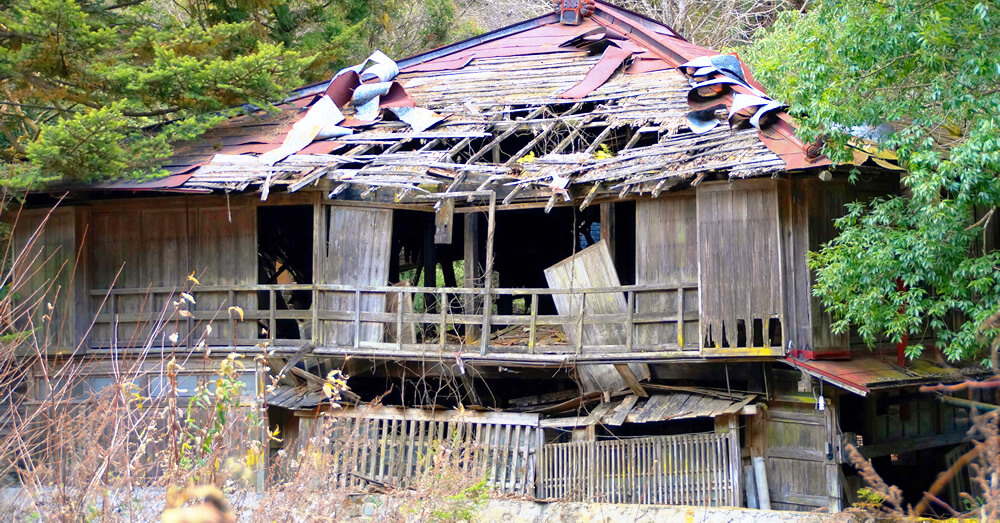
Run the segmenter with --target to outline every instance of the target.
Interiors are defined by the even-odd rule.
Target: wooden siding
[[[834,334],[830,327],[834,321],[811,291],[815,278],[807,263],[808,252],[818,250],[838,234],[834,221],[846,213],[846,204],[853,201],[866,201],[895,192],[896,180],[892,177],[868,180],[863,184],[852,185],[845,179],[839,178],[826,182],[809,176],[779,182],[780,209],[785,273],[786,325],[784,331],[793,348],[811,351],[817,357],[847,357],[850,339],[848,333]]]
[[[75,291],[73,287],[78,245],[76,231],[76,220],[74,210],[70,208],[21,210],[13,234],[15,261],[12,267],[11,289],[16,297],[15,303],[20,307],[24,307],[31,313],[18,324],[19,329],[36,329],[35,339],[41,349],[53,352],[75,348],[76,344]],[[50,302],[53,308],[49,311]]]
[[[131,347],[143,345],[163,324],[163,312],[170,314],[188,275],[194,273],[205,286],[193,289],[198,303],[189,305],[190,310],[210,313],[201,326],[210,324],[212,328],[205,341],[211,344],[232,342],[234,334],[228,307],[236,305],[247,310],[256,308],[256,297],[249,293],[238,294],[225,290],[210,290],[212,285],[231,286],[256,284],[257,275],[256,212],[253,206],[220,205],[216,202],[194,206],[190,201],[171,199],[172,205],[95,205],[89,214],[93,232],[87,241],[90,263],[91,310],[96,311],[104,304],[92,334],[91,346],[108,347],[112,345]],[[158,331],[158,339],[177,332],[181,340],[187,338],[191,322],[181,321]],[[239,337],[248,338],[255,336],[257,326],[250,321],[238,324]],[[203,336],[206,330],[199,330],[193,337]],[[112,289],[110,296],[101,290]]]
[[[330,413],[336,424],[328,448],[334,456],[335,473],[339,487],[364,487],[369,479],[402,488],[414,485],[425,474],[435,474],[434,467],[454,466],[475,477],[485,479],[488,487],[501,493],[531,495],[535,489],[535,463],[539,439],[538,416],[530,414],[474,412],[433,412],[417,409],[382,407],[373,409],[334,411]],[[316,419],[303,417],[299,434],[313,433],[310,424],[317,423]]]
[[[322,205],[321,214],[319,270],[315,271],[315,279],[317,283],[363,286],[379,286],[387,284],[391,252],[392,211],[388,209],[365,208],[330,205]],[[360,312],[381,313],[386,312],[386,299],[384,293],[338,292],[322,292],[318,301],[325,310],[351,311],[357,314],[357,321],[326,321],[320,340],[323,345],[352,346],[361,342],[380,342],[384,329],[382,324],[360,321]]]
[[[780,345],[780,340],[769,338],[769,328],[772,320],[783,323],[782,270],[778,216],[777,186],[775,180],[747,180],[730,183],[707,184],[699,186],[697,192],[698,210],[699,282],[701,301],[701,340],[705,347],[717,349],[716,353],[741,354],[745,348]]]
[[[250,205],[241,207],[208,207],[192,209],[190,216],[193,233],[191,237],[192,268],[203,284],[232,285],[248,285],[257,283],[257,231],[256,208]],[[245,338],[253,337],[258,329],[253,321],[233,322],[228,307],[235,305],[247,311],[256,308],[256,297],[248,294],[222,293],[206,293],[196,288],[197,310],[211,312],[216,320],[211,322],[212,330],[205,341],[232,342],[236,337]],[[202,337],[204,332],[196,332],[195,336]],[[234,325],[238,331],[234,335]]]
[[[538,498],[568,501],[591,501],[613,503],[675,504],[702,506],[739,506],[739,478],[733,478],[733,461],[740,458],[734,454],[731,433],[659,436],[603,441],[581,441],[543,445],[541,456]]]
[[[636,281],[637,285],[652,284],[672,284],[696,287],[698,280],[697,204],[694,194],[637,201],[636,206]],[[679,291],[676,295],[661,293],[640,293],[635,296],[636,313],[642,315],[651,313],[675,315],[682,319],[676,322],[661,322],[635,325],[635,338],[638,344],[676,344],[679,350],[697,353],[700,349],[698,315],[699,305],[697,288]]]

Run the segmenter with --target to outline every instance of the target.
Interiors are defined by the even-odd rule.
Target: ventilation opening
[[[770,318],[768,324],[768,331],[769,345],[773,347],[779,347],[783,345],[782,338],[782,328],[780,320],[777,318]]]
[[[752,320],[752,330],[751,343],[753,347],[764,347],[764,328],[763,330],[764,323],[762,319],[757,318]]]

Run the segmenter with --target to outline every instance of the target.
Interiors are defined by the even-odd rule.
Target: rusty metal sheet
[[[669,70],[673,68],[670,64],[658,58],[651,59],[637,59],[624,71],[628,74],[640,74],[659,71]]]
[[[380,107],[385,108],[397,107],[402,108],[412,108],[416,106],[415,102],[408,94],[401,84],[397,82],[393,82],[387,93],[381,96]]]
[[[431,72],[447,71],[462,69],[470,63],[475,57],[475,53],[471,53],[454,59],[447,60],[443,58],[410,66],[400,72],[402,73]]]
[[[91,187],[98,189],[119,190],[152,190],[179,189],[191,178],[192,174],[191,172],[200,167],[200,164],[189,167],[185,174],[177,174],[171,175],[161,178],[149,180],[122,180],[110,182],[104,182],[95,184]]]
[[[575,99],[584,98],[602,85],[613,75],[624,62],[632,56],[632,52],[612,45],[605,49],[604,53],[600,59],[587,74],[584,79],[570,89],[560,94],[558,98],[564,98]]]
[[[360,77],[355,71],[349,71],[335,77],[330,83],[328,87],[324,93],[331,98],[335,104],[339,107],[343,106],[352,99],[355,88],[361,84]]]
[[[345,145],[345,142],[331,140],[329,141],[316,141],[299,151],[297,154],[328,154]]]
[[[920,358],[908,362],[907,367],[900,367],[894,362],[895,356],[883,359],[876,355],[858,357],[844,361],[804,361],[789,357],[782,361],[814,377],[863,396],[875,389],[884,388],[893,388],[930,383],[954,383],[990,373],[975,366],[963,369],[943,367],[926,358]]]

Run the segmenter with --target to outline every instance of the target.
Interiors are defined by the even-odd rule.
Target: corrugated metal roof
[[[931,383],[954,383],[990,375],[989,372],[979,367],[949,367],[925,358],[908,361],[905,367],[898,366],[892,358],[882,358],[877,355],[856,357],[843,361],[805,361],[789,357],[784,362],[812,376],[849,391],[865,396],[873,390],[913,386]]]
[[[345,74],[335,82],[309,86],[274,115],[261,111],[233,118],[193,142],[180,145],[164,166],[176,176],[161,180],[102,185],[104,189],[261,190],[265,197],[272,190],[298,190],[316,182],[330,189],[340,186],[391,191],[399,201],[423,191],[495,189],[506,202],[565,193],[566,185],[585,185],[590,193],[654,192],[681,185],[709,172],[739,178],[774,174],[785,170],[826,164],[826,159],[808,159],[803,144],[792,136],[786,114],[772,120],[767,130],[729,128],[726,109],[737,92],[754,92],[758,86],[746,70],[746,83],[718,90],[720,125],[703,134],[693,133],[685,118],[692,109],[687,97],[697,79],[677,69],[687,60],[715,53],[680,39],[666,26],[598,1],[596,14],[577,26],[560,25],[554,16],[547,16],[400,61],[392,102],[382,101],[383,109],[402,104],[446,116],[445,120],[420,132],[383,110],[376,122],[359,122],[350,103],[341,108],[352,134],[315,142],[270,166],[255,159],[261,154],[281,147],[291,128],[324,93],[334,92],[336,99],[349,100],[339,89],[354,80]],[[603,144],[611,154],[595,154]],[[488,148],[500,142],[504,147],[495,152]],[[525,143],[521,151],[509,150]]]

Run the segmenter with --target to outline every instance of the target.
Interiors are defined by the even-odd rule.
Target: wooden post
[[[321,342],[321,336],[318,316],[320,304],[318,287],[314,281],[311,291],[312,293],[311,316],[312,328],[311,332],[312,342],[318,346]]]
[[[313,240],[312,296],[311,308],[312,312],[312,342],[317,345],[322,344],[322,336],[320,329],[318,313],[321,306],[320,294],[317,284],[325,282],[326,227],[326,212],[327,208],[322,202],[322,196],[319,191],[314,193]]]
[[[677,341],[679,350],[683,350],[684,342],[684,337],[683,333],[684,325],[684,288],[682,286],[677,289]]]
[[[435,213],[435,223],[434,242],[437,244],[451,244],[454,218],[455,199],[448,198],[441,201]]]
[[[439,340],[440,350],[444,351],[446,347],[447,335],[447,323],[446,325],[448,307],[446,306],[447,302],[447,292],[442,291],[440,294],[440,298],[439,307],[440,311],[439,334]]]
[[[397,350],[402,350],[403,326],[404,295],[404,290],[398,291],[397,306],[396,330],[397,334]]]
[[[360,348],[361,328],[361,322],[360,318],[361,314],[361,293],[360,289],[355,289],[355,306],[354,329],[354,348],[356,349]]]
[[[486,264],[484,274],[483,310],[482,333],[480,339],[480,345],[481,355],[486,355],[488,347],[491,330],[491,315],[492,301],[491,293],[494,259],[494,242],[495,228],[496,194],[494,190],[490,195],[486,245]]]
[[[436,256],[436,245],[434,241],[434,228],[433,223],[430,223],[428,228],[424,232],[423,253],[422,251],[423,265],[423,287],[436,287],[436,267],[437,263]],[[436,297],[433,293],[424,293],[424,307],[426,313],[430,313],[435,310],[434,305]],[[415,286],[419,282],[414,282]]]
[[[634,334],[633,318],[635,307],[635,291],[631,290],[626,292],[627,308],[626,333],[625,344],[626,342],[626,351],[630,353],[632,349]]]
[[[760,509],[765,510],[771,510],[766,468],[766,464],[764,458],[756,455],[753,459],[755,478],[757,486],[757,495]]]
[[[464,282],[463,286],[467,289],[476,288],[478,280],[482,277],[483,271],[481,255],[479,231],[480,217],[478,213],[469,213],[464,216]],[[463,294],[464,315],[475,314],[479,300],[476,294],[472,293]],[[479,327],[474,325],[464,325],[465,344],[468,344],[479,336]]]
[[[613,203],[600,203],[600,238],[608,243],[608,247],[613,261],[615,260],[616,247],[614,230],[615,228],[615,211]]]

